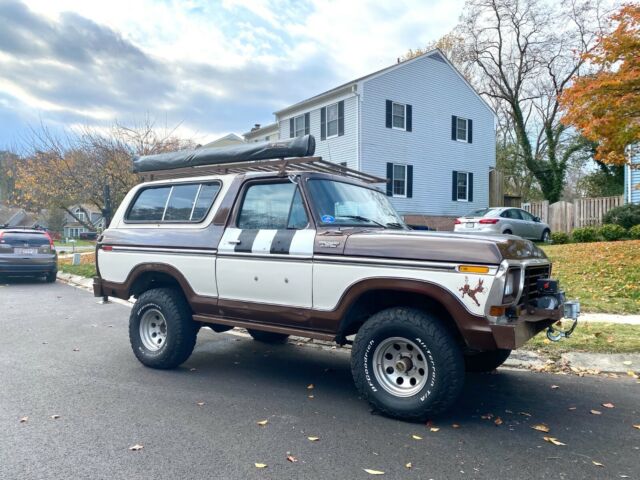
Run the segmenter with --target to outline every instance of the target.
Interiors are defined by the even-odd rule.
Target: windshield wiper
[[[349,218],[357,220],[369,222],[374,224],[383,228],[387,228],[381,223],[366,217],[359,215],[340,215],[340,218]]]
[[[389,222],[385,224],[388,227],[400,229],[405,229],[405,226],[402,224],[398,222]]]

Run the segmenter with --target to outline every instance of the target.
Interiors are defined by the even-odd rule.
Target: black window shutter
[[[451,139],[453,140],[457,140],[457,116],[452,116],[451,131]]]
[[[310,132],[310,113],[305,113],[305,135],[308,135]]]
[[[458,200],[457,195],[457,176],[458,172],[453,170],[452,175],[452,198],[453,202]]]
[[[290,130],[290,138],[293,138],[295,135],[295,127],[294,125],[295,119],[292,117],[289,122]]]
[[[467,121],[467,127],[468,131],[467,135],[468,139],[468,143],[472,143],[473,137],[473,123],[471,119],[470,119],[468,120]]]
[[[326,138],[326,107],[322,107],[321,110],[320,114],[321,118],[321,140],[325,140]]]
[[[473,201],[473,173],[468,173],[468,201],[471,202]]]
[[[339,103],[338,101],[338,136],[343,136],[344,134],[344,101],[340,101]]]
[[[406,194],[407,198],[412,198],[413,190],[413,165],[407,165],[407,179]]]
[[[390,100],[386,100],[386,128],[392,128],[392,101]]]
[[[407,104],[406,107],[406,113],[405,111],[406,119],[406,131],[412,132],[412,105]]]
[[[389,196],[393,196],[393,164],[391,163],[387,163],[387,176],[386,195]]]

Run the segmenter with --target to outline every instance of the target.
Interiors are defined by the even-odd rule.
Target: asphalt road
[[[17,282],[0,286],[0,479],[128,478],[181,479],[347,479],[370,478],[364,468],[385,471],[385,478],[429,479],[468,478],[506,479],[529,478],[640,478],[640,431],[632,426],[640,423],[640,387],[634,379],[584,378],[501,369],[497,374],[469,375],[462,399],[451,414],[432,420],[437,432],[424,425],[400,422],[373,414],[352,385],[347,352],[293,344],[267,347],[245,337],[202,330],[193,357],[182,367],[173,371],[154,371],[139,364],[129,349],[127,326],[129,308],[118,304],[99,305],[89,293],[61,284]],[[545,434],[530,428],[537,423],[546,423],[552,431]],[[542,439],[550,435],[567,445],[558,447]],[[288,451],[299,461],[292,463],[286,460]],[[128,450],[137,443],[145,447],[139,451]],[[256,421],[268,419],[266,427],[257,426]],[[616,406],[611,409],[600,405],[609,401]],[[257,470],[255,462],[269,465]],[[590,414],[591,409],[602,411],[601,415]],[[495,425],[498,415],[504,423]],[[311,443],[308,436],[320,437]]]

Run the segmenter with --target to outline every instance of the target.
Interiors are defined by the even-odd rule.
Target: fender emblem
[[[340,241],[333,241],[321,240],[318,242],[318,246],[324,248],[336,248],[340,245]]]

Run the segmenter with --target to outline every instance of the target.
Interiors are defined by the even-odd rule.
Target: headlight
[[[508,270],[505,280],[505,285],[503,297],[503,304],[514,302],[517,296],[519,288],[521,270],[517,268],[512,268]]]

